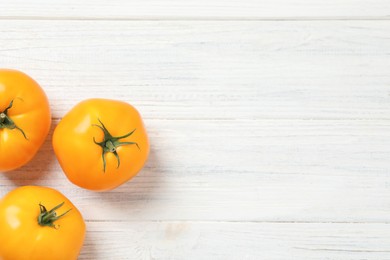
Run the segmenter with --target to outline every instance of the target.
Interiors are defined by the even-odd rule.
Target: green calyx
[[[14,122],[8,115],[8,110],[12,108],[13,104],[13,100],[12,100],[9,105],[4,111],[0,113],[0,129],[16,129],[20,131],[23,135],[26,140],[28,140],[23,130],[17,126]]]
[[[60,215],[57,215],[56,210],[63,206],[64,204],[64,202],[62,202],[62,203],[56,206],[52,209],[49,212],[44,205],[40,204],[39,203],[40,210],[40,214],[38,217],[38,224],[41,226],[46,226],[51,227],[56,229],[59,227],[55,225],[54,222],[62,217],[68,213],[71,209]]]
[[[135,145],[140,149],[139,145],[135,142],[122,142],[119,140],[130,136],[134,133],[136,129],[133,130],[125,135],[116,137],[112,136],[102,122],[98,119],[100,125],[93,124],[95,125],[92,125],[98,127],[103,131],[104,135],[104,138],[102,142],[97,142],[94,137],[93,139],[94,143],[98,145],[102,148],[103,172],[105,172],[106,166],[106,162],[105,157],[106,153],[113,153],[117,160],[117,168],[119,168],[120,164],[120,158],[117,152],[117,148],[124,145]]]

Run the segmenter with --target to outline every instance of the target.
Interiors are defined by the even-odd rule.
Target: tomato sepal
[[[137,142],[122,142],[119,140],[130,136],[137,130],[135,129],[124,135],[116,137],[112,136],[100,119],[98,119],[98,120],[101,125],[93,124],[93,126],[95,126],[99,128],[103,131],[104,135],[104,137],[103,141],[99,142],[96,141],[95,137],[93,137],[93,140],[95,144],[99,145],[102,149],[103,171],[104,172],[105,172],[106,166],[105,154],[110,152],[113,153],[117,160],[117,168],[119,168],[120,164],[120,158],[117,152],[117,148],[124,145],[131,145],[135,144],[139,150],[140,148]]]
[[[40,203],[39,205],[40,209],[40,214],[38,217],[38,224],[41,226],[46,226],[51,227],[56,229],[59,227],[55,225],[54,222],[64,216],[70,211],[73,209],[71,209],[67,210],[67,211],[60,215],[57,215],[56,210],[60,208],[64,205],[65,202],[63,202],[56,206],[52,209],[48,211],[45,206]]]
[[[13,105],[13,101],[15,100],[12,100],[8,106],[4,111],[0,113],[0,129],[5,129],[3,128],[12,129],[16,129],[20,131],[23,135],[26,140],[28,140],[28,139],[24,131],[16,125],[12,119],[8,116],[8,111]]]

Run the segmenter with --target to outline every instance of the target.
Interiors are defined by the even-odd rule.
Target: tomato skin
[[[115,100],[101,99],[89,99],[78,104],[67,113],[55,129],[53,136],[53,147],[58,160],[65,174],[72,183],[86,189],[97,191],[104,191],[111,190],[126,182],[133,177],[141,170],[147,159],[149,152],[149,143],[144,125],[140,115],[134,107],[127,103]],[[133,144],[124,145],[117,147],[116,152],[121,162],[118,167],[118,161],[114,153],[110,152],[105,153],[104,158],[106,162],[104,167],[102,147],[94,142],[101,142],[106,139],[102,127],[102,123],[106,127],[110,134],[115,137],[122,136],[134,131],[131,135],[119,140],[122,142],[132,142]]]
[[[26,138],[23,136],[22,132],[17,129],[0,128],[0,171],[9,171],[21,167],[33,158],[43,143],[49,131],[51,123],[51,117],[48,99],[40,86],[31,78],[25,74],[19,71],[6,69],[0,69],[0,112],[3,112],[10,104],[13,100],[12,106],[8,111],[9,118],[14,121],[15,125],[24,131]]]
[[[5,260],[71,260],[76,259],[83,244],[86,230],[84,221],[78,209],[63,195],[59,192],[53,189],[45,187],[29,186],[23,186],[12,191],[0,200],[0,259]],[[55,221],[56,228],[52,227],[39,225],[37,219],[40,213],[39,203],[50,209],[63,202],[65,204],[55,212],[60,214],[71,208],[67,214]]]

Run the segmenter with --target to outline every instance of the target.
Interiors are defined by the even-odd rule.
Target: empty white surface
[[[159,20],[172,19],[191,19],[195,20],[210,19],[242,20],[251,19],[359,19],[365,18],[376,19],[387,19],[390,14],[390,2],[386,0],[265,0],[180,0],[135,0],[131,1],[125,0],[86,0],[82,1],[76,0],[37,0],[33,1],[23,0],[7,0],[0,2],[1,17],[8,19],[48,19],[52,20],[59,19],[110,19],[114,20],[123,19],[135,20],[140,19],[155,19]]]
[[[1,1],[0,26],[0,67],[21,69],[37,80],[49,96],[54,119],[51,133],[40,152],[30,164],[17,171],[0,175],[0,196],[18,186],[30,184],[51,186],[61,191],[78,206],[87,221],[88,235],[80,259],[376,259],[389,259],[390,187],[390,58],[390,23],[387,19],[390,7],[387,1],[329,1],[325,4],[320,1],[157,1],[113,1],[108,4],[103,1],[19,1]],[[54,157],[50,142],[52,131],[63,115],[76,103],[89,97],[104,97],[123,100],[135,105],[143,116],[152,144],[151,156],[144,170],[130,182],[109,193],[96,193],[82,190],[67,181]]]

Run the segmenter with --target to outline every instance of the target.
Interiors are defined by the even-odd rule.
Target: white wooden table
[[[0,196],[18,186],[31,184],[54,187],[70,198],[79,208],[86,219],[88,232],[80,259],[195,259],[373,259],[390,259],[390,0],[178,0],[112,0],[60,0],[1,0],[0,5],[0,67],[15,68],[28,73],[42,85],[50,99],[53,116],[53,130],[63,115],[79,101],[93,96],[124,100],[136,106],[142,114],[151,140],[151,156],[144,170],[132,181],[111,192],[96,193],[80,189],[68,182],[53,155],[50,134],[42,149],[31,163],[17,171],[0,175]]]

